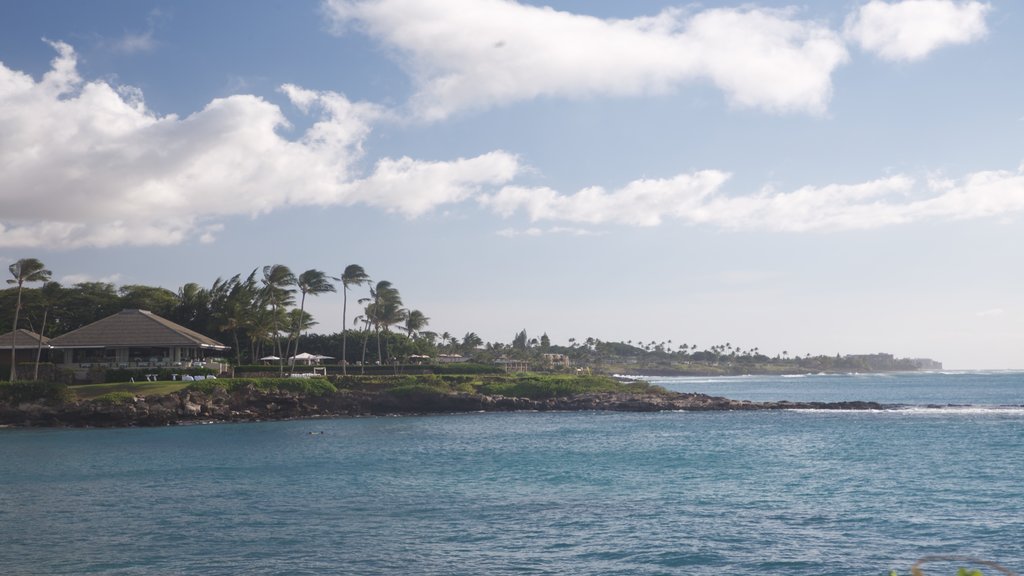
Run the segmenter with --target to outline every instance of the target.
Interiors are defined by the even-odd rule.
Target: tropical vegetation
[[[296,275],[286,264],[272,264],[216,280],[208,287],[189,282],[174,290],[146,285],[115,286],[104,282],[80,282],[67,287],[50,280],[52,274],[39,259],[25,258],[10,265],[10,288],[0,291],[0,334],[18,327],[52,338],[128,308],[144,309],[228,344],[233,365],[272,365],[279,376],[296,373],[295,362],[288,360],[303,352],[327,358],[346,376],[355,365],[361,374],[374,373],[382,366],[395,368],[427,362],[472,362],[502,366],[511,371],[529,370],[574,371],[580,369],[607,373],[724,374],[841,371],[915,370],[916,363],[883,355],[851,356],[791,355],[787,350],[770,356],[756,347],[744,347],[730,342],[701,347],[692,343],[665,341],[605,341],[595,338],[568,338],[568,345],[556,345],[546,333],[533,337],[524,329],[512,334],[510,340],[486,342],[473,330],[462,335],[428,330],[433,320],[422,310],[407,306],[397,286],[385,279],[373,280],[362,266],[349,263],[336,278],[313,268]],[[312,332],[317,320],[306,310],[307,298],[341,290],[341,331],[328,334]],[[349,295],[362,287],[365,293],[352,295],[360,308],[350,320]],[[14,351],[11,347],[11,380],[15,377]],[[38,378],[39,346],[32,378]]]

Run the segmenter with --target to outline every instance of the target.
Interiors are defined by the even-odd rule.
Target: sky
[[[888,353],[937,359],[952,369],[1024,369],[1024,273],[1019,252],[1024,243],[1024,7],[1018,2],[941,0],[798,2],[741,2],[437,0],[93,0],[36,0],[0,3],[0,264],[39,257],[63,284],[94,281],[178,288],[275,264],[336,275],[353,262],[399,289],[407,307],[425,312],[432,330],[509,343],[520,329],[565,345],[570,338],[756,347],[771,355]],[[341,294],[306,300],[323,334],[341,330]]]

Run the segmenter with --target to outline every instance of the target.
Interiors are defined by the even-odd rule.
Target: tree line
[[[330,350],[326,355],[364,364],[368,361],[383,362],[387,359],[389,339],[384,335],[399,326],[408,339],[416,339],[430,321],[423,311],[405,308],[399,290],[388,280],[374,282],[361,265],[347,265],[338,277],[333,277],[320,270],[312,269],[296,274],[286,265],[275,264],[253,269],[248,275],[236,274],[226,279],[218,277],[209,288],[190,282],[174,291],[161,287],[142,285],[115,286],[105,282],[81,282],[67,287],[51,280],[52,272],[38,259],[26,258],[9,265],[11,288],[0,292],[0,333],[20,327],[51,338],[84,326],[125,309],[144,309],[200,333],[214,337],[232,346],[234,359],[239,364],[257,362],[261,357],[274,356],[283,372],[285,362],[299,353],[299,342],[317,322],[305,309],[306,299],[341,289],[343,295],[340,349]],[[350,292],[357,286],[367,286],[368,295],[356,299],[362,310],[352,321],[357,330],[359,350],[350,351],[348,344],[348,305]],[[11,379],[14,375],[15,347],[11,344]]]
[[[190,282],[173,291],[165,288],[134,284],[117,287],[107,282],[81,282],[67,287],[51,280],[52,273],[38,259],[25,258],[10,265],[9,289],[0,291],[0,334],[18,326],[52,338],[126,309],[144,309],[231,346],[235,364],[253,364],[272,356],[283,373],[287,361],[301,351],[332,357],[341,364],[344,375],[352,365],[393,364],[417,356],[462,355],[484,363],[504,358],[530,361],[541,367],[551,359],[545,354],[564,354],[576,365],[598,366],[618,363],[667,366],[696,363],[710,365],[789,365],[821,370],[864,370],[863,360],[855,357],[790,355],[788,350],[770,357],[754,347],[744,349],[729,342],[700,348],[695,344],[649,341],[610,342],[590,337],[584,339],[568,338],[569,346],[554,346],[546,333],[530,338],[525,329],[512,335],[510,342],[486,342],[475,332],[457,335],[426,330],[431,320],[420,310],[407,308],[397,287],[385,279],[374,282],[360,264],[348,264],[336,278],[315,268],[296,274],[287,266],[278,263],[213,281],[209,288]],[[342,331],[332,334],[308,333],[318,323],[305,309],[307,298],[342,291]],[[356,307],[349,323],[350,294]],[[15,349],[10,350],[13,379]],[[899,368],[914,369],[910,363]]]

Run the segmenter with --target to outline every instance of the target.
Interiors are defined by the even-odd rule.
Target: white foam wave
[[[973,415],[1003,415],[1024,416],[1024,406],[1015,406],[971,405],[952,405],[940,406],[928,405],[926,406],[908,406],[896,408],[889,411],[912,415],[946,415],[950,414]]]
[[[1024,406],[961,405],[939,406],[903,406],[869,410],[855,409],[838,410],[834,409],[808,409],[794,408],[789,410],[794,412],[809,413],[833,413],[842,412],[888,414],[898,414],[910,416],[944,416],[949,415],[982,416],[1005,416],[1024,417]]]

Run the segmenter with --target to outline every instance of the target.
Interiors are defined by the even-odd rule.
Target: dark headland
[[[304,391],[285,387],[249,384],[201,389],[184,389],[164,395],[103,397],[91,399],[66,398],[4,399],[0,404],[0,425],[35,427],[112,427],[157,426],[218,422],[246,422],[313,418],[527,411],[607,411],[630,412],[787,410],[798,409],[841,410],[881,410],[887,406],[871,402],[751,402],[691,393],[676,393],[657,389],[632,391],[602,391],[546,395],[516,396],[472,392],[417,389],[354,390],[348,389]]]

